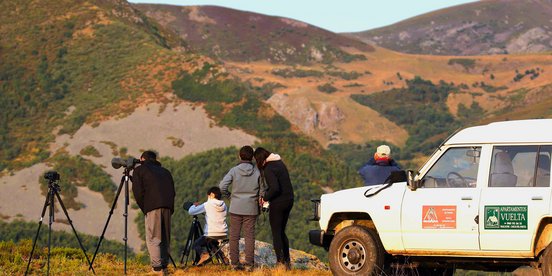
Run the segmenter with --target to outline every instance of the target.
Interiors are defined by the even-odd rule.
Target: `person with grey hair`
[[[230,169],[219,184],[220,189],[225,196],[230,198],[230,220],[229,243],[230,263],[233,269],[240,270],[244,268],[239,261],[239,248],[240,232],[243,231],[243,235],[245,242],[245,270],[252,271],[254,267],[255,229],[255,225],[259,212],[259,207],[260,173],[252,161],[254,152],[252,146],[243,146],[239,151],[239,163],[234,167]],[[228,190],[231,185],[231,192]]]

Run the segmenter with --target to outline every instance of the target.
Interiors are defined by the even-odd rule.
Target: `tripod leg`
[[[95,275],[95,272],[92,266],[92,264],[81,241],[73,224],[59,194],[56,190],[55,193],[55,194],[69,223],[71,226],[73,231],[82,250],[86,258],[89,265],[89,269],[92,269],[92,271]]]
[[[46,209],[48,205],[49,197],[49,193],[46,197],[43,209],[41,213],[41,219],[40,217],[38,228],[34,239],[32,248],[27,265],[25,275],[27,275],[33,255],[37,240],[39,236],[40,230],[43,220],[44,214],[45,216]]]
[[[48,238],[48,246],[47,265],[47,275],[49,275],[50,265],[50,260],[51,240],[51,236],[52,226],[54,219],[54,196],[53,194],[55,190],[54,191],[55,187],[54,189],[50,189],[49,198],[50,198],[49,203],[49,219]]]
[[[170,254],[169,252],[169,257],[175,269],[177,268],[177,267],[174,260]]]
[[[125,220],[124,225],[124,240],[125,244],[124,259],[124,275],[127,275],[127,251],[128,245],[127,247],[128,241],[128,216],[129,194],[129,190],[128,186],[129,174],[130,172],[128,168],[125,168],[125,173],[123,177],[124,181],[125,191],[125,196],[124,217]]]
[[[124,182],[124,175],[123,177],[115,195],[113,203],[109,212],[109,214],[106,222],[103,229],[102,233],[100,237],[93,256],[92,261],[91,259],[89,270],[91,270],[100,246],[103,239],[109,223],[112,215],[120,194],[121,193]]]
[[[184,264],[184,258],[185,256],[189,256],[191,247],[193,244],[194,236],[194,228],[195,222],[196,221],[192,222],[192,226],[190,228],[187,240],[181,257],[180,264],[186,266],[184,265],[187,264],[188,260],[188,258],[186,258],[186,264],[185,262]]]

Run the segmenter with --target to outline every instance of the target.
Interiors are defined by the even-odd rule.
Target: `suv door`
[[[488,181],[488,187],[482,190],[480,213],[481,222],[480,227],[481,250],[488,250],[528,251],[532,249],[534,235],[542,217],[549,214],[551,193],[550,178],[552,145],[514,145],[510,146],[493,146]]]
[[[405,248],[408,252],[425,249],[438,250],[479,250],[478,226],[475,220],[478,214],[478,207],[480,192],[480,183],[478,183],[479,159],[481,147],[477,146],[469,147],[453,147],[446,150],[421,179],[421,187],[414,191],[407,189],[404,196],[401,216],[403,240]]]

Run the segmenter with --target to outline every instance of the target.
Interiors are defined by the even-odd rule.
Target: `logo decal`
[[[456,229],[456,214],[457,206],[422,206],[422,229]]]
[[[484,229],[499,229],[520,230],[524,230],[528,229],[527,227],[528,211],[528,206],[485,206],[485,214]]]

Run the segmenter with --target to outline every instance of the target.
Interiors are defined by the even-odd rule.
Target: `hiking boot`
[[[203,253],[202,253],[198,262],[197,261],[197,266],[199,266],[206,262],[206,261],[210,259],[210,257],[209,253],[205,252]]]
[[[241,263],[237,263],[239,264],[233,264],[231,265],[231,269],[235,271],[240,271],[244,270],[244,268]]]
[[[245,264],[243,268],[246,272],[253,272],[254,270],[254,265],[249,264]]]

